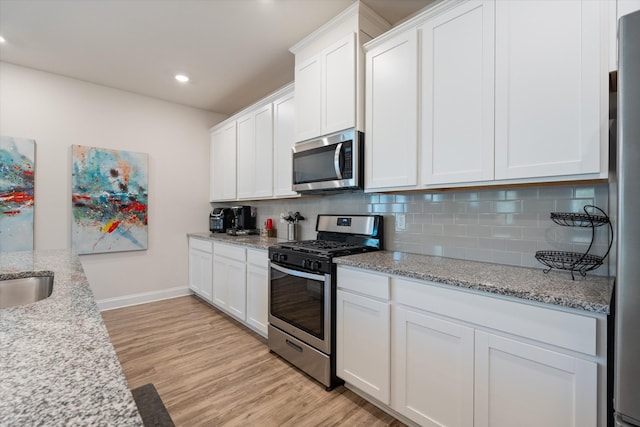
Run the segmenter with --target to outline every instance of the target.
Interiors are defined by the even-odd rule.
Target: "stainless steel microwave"
[[[364,185],[363,162],[364,134],[354,129],[348,129],[316,139],[307,141],[297,144],[293,147],[293,179],[292,190],[302,193],[362,190]]]

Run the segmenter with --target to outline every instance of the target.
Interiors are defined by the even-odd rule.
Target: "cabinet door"
[[[390,404],[390,311],[388,302],[383,302],[338,290],[337,295],[337,319],[336,344],[337,358],[336,362],[337,376],[352,384],[385,404]]]
[[[213,254],[213,303],[220,308],[241,320],[245,320],[246,307],[245,303],[246,293],[246,263]]]
[[[233,120],[232,122],[213,132],[211,138],[210,154],[211,158],[211,166],[210,177],[211,201],[236,200],[236,194],[236,124]]]
[[[242,117],[237,120],[237,150],[238,154],[237,175],[237,199],[251,199],[269,197],[273,196],[273,117],[271,104],[268,104]]]
[[[268,317],[268,271],[266,268],[249,264],[247,267],[247,316],[246,314],[247,323],[253,327],[264,336],[267,337]],[[265,258],[268,255],[264,254]]]
[[[322,124],[321,129],[322,135],[331,133],[355,126],[356,102],[356,69],[355,34],[351,33],[322,52]]]
[[[299,194],[292,190],[292,147],[294,143],[295,109],[293,92],[291,94],[273,102],[274,121],[274,196],[279,197],[296,196]]]
[[[189,288],[203,298],[210,302],[212,301],[212,255],[209,253],[194,249],[189,249]]]
[[[227,262],[226,258],[215,255],[213,257],[213,281],[212,300],[213,304],[222,309],[227,310],[229,305],[229,283],[227,279]]]
[[[616,71],[618,68],[618,41],[617,37],[618,33],[618,22],[620,17],[638,10],[640,10],[640,0],[621,0],[613,1],[606,2],[609,6],[609,27],[608,31],[609,35],[609,71]]]
[[[545,1],[520,0],[496,2],[496,53],[495,179],[559,176],[600,172],[601,125],[606,122],[606,115],[601,114],[600,101],[606,94],[606,58],[601,56],[602,39],[601,12],[605,2],[571,0]]]
[[[473,426],[474,380],[473,376],[474,362],[474,333],[473,329],[405,308],[397,305],[393,313],[392,376],[394,380],[392,392],[392,408],[423,426]]]
[[[225,259],[226,263],[226,281],[228,293],[228,302],[227,309],[232,315],[243,321],[246,319],[246,263],[230,259]]]
[[[475,394],[475,427],[505,427],[509,426],[536,427],[595,427],[597,423],[597,367],[596,363],[482,332],[476,331]]]
[[[428,21],[419,30],[421,35],[422,85],[422,180],[425,185],[493,180],[494,139],[494,1],[475,0],[463,4]]]
[[[366,168],[366,189],[380,189],[413,186],[417,185],[417,117],[418,113],[417,94],[418,85],[417,48],[417,29],[410,29],[373,48],[366,53],[366,129],[365,148]]]
[[[254,187],[256,174],[255,171],[255,119],[252,113],[240,118],[236,121],[237,131],[237,151],[238,155],[237,172],[237,199],[243,199],[251,198],[254,193]]]
[[[259,198],[270,197],[273,195],[273,112],[271,102],[255,112],[254,116],[255,126],[254,150],[253,163],[255,169],[254,178],[254,190],[253,197]],[[242,158],[238,159],[242,162]]]
[[[300,63],[296,63],[295,70],[295,141],[300,142],[321,135],[321,105],[322,101],[321,74],[321,55],[317,55]]]

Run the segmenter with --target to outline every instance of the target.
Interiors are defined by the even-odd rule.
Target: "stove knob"
[[[285,254],[279,254],[279,258],[278,261],[281,262],[286,262],[287,258],[287,255]]]
[[[302,268],[310,268],[310,264],[311,264],[310,260],[306,259],[303,259],[301,264],[302,266]]]
[[[322,262],[320,261],[314,261],[312,269],[315,271],[320,270],[322,267]]]

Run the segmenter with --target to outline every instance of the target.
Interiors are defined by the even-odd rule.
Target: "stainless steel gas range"
[[[268,344],[270,349],[324,385],[328,391],[342,382],[336,377],[335,360],[335,342],[336,268],[332,258],[383,249],[384,240],[383,217],[378,215],[318,215],[316,225],[317,239],[297,242],[286,242],[269,248],[270,269],[269,278],[269,316]]]

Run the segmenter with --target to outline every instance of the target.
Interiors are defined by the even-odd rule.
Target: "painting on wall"
[[[148,231],[147,223],[148,211],[148,154],[75,145],[72,148],[72,245],[77,254],[87,254],[143,250],[147,249]]]
[[[34,185],[35,163],[35,141],[30,139],[1,136],[0,141],[0,252],[33,250],[34,242]]]

